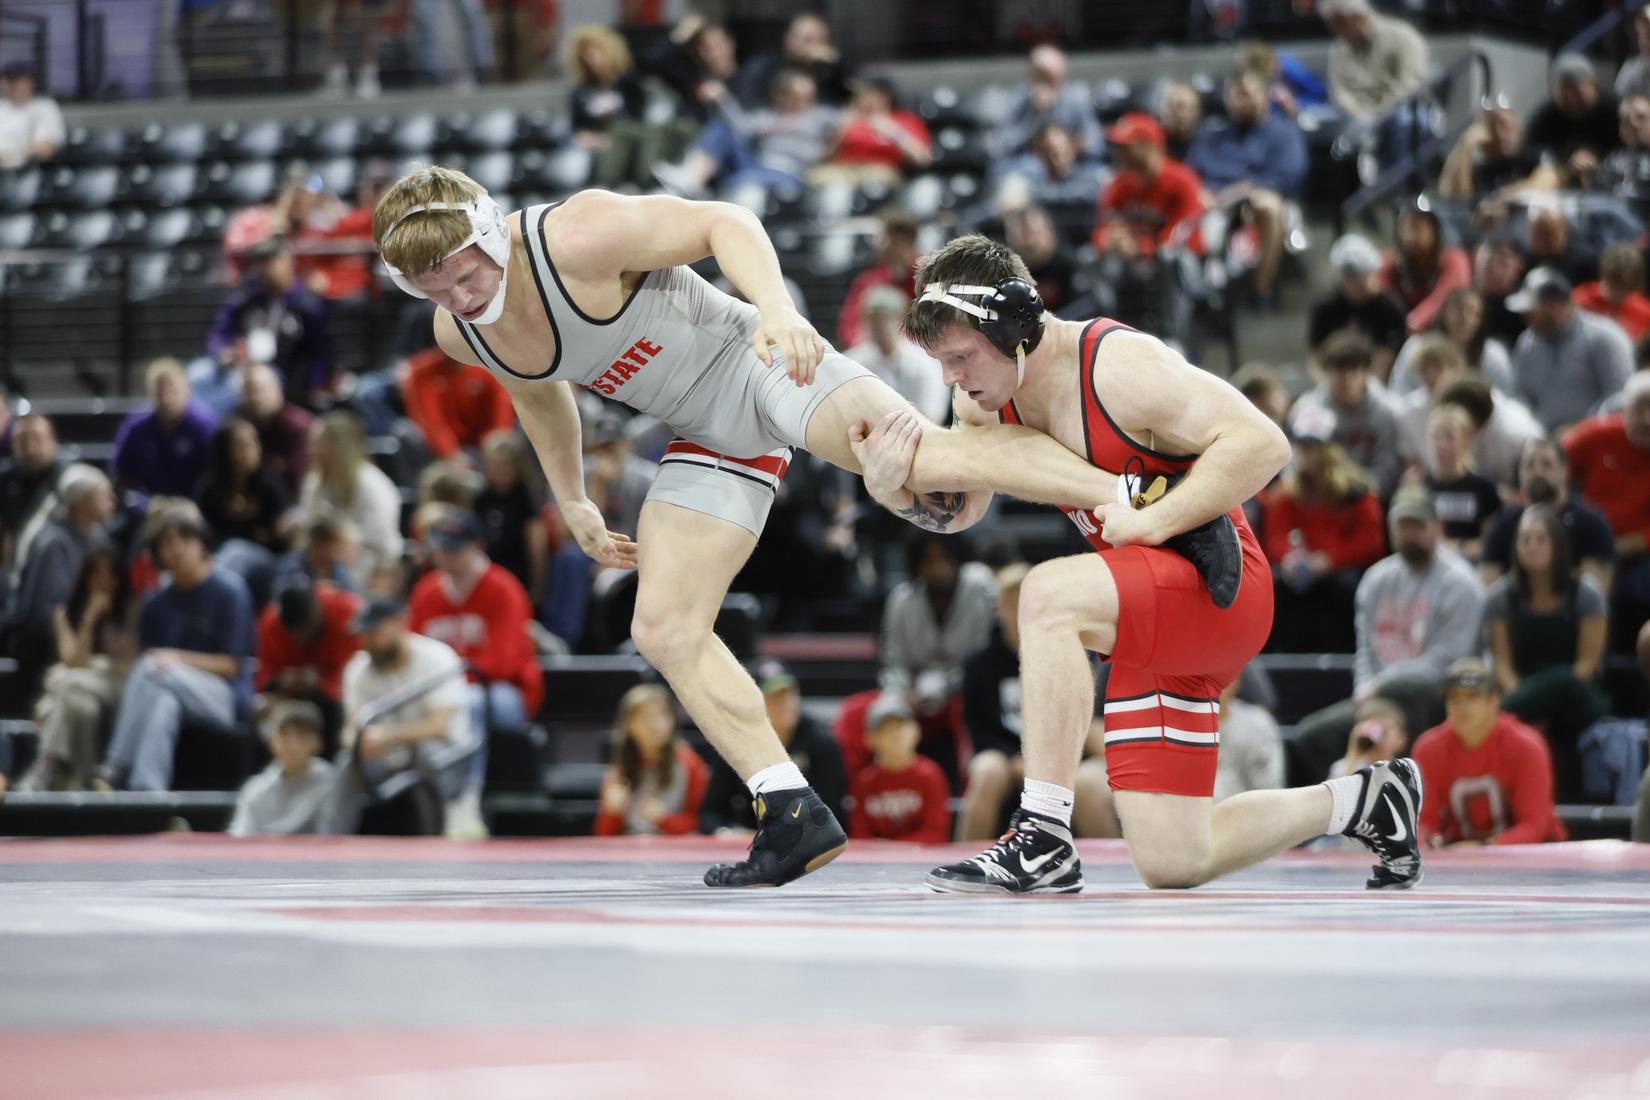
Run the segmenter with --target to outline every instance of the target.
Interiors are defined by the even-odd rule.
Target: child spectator
[[[1430,796],[1424,799],[1418,824],[1422,841],[1433,848],[1459,845],[1524,844],[1564,840],[1567,834],[1555,811],[1552,768],[1547,747],[1540,735],[1512,716],[1499,711],[1499,694],[1488,669],[1477,658],[1464,658],[1451,665],[1446,683],[1446,722],[1424,733],[1416,742],[1413,755]]]
[[[940,845],[950,840],[949,791],[944,774],[935,763],[916,754],[921,728],[906,701],[901,696],[884,694],[869,708],[864,733],[874,759],[856,778],[852,786],[854,807],[848,835],[854,839],[881,839]]]
[[[1384,286],[1381,276],[1383,258],[1377,247],[1362,235],[1346,234],[1336,241],[1329,253],[1329,265],[1337,280],[1336,289],[1330,296],[1315,303],[1310,314],[1308,335],[1311,347],[1316,351],[1332,336],[1343,331],[1352,331],[1362,336],[1372,348],[1372,367],[1379,377],[1395,376],[1394,359],[1403,345],[1406,333],[1406,310]]]
[[[1505,344],[1490,334],[1483,297],[1473,287],[1458,287],[1446,297],[1433,324],[1423,333],[1417,333],[1404,343],[1392,368],[1388,386],[1397,395],[1406,395],[1423,386],[1414,359],[1422,348],[1438,338],[1446,339],[1459,354],[1461,366],[1482,376],[1493,388],[1509,393],[1514,384],[1510,356]]]
[[[1374,352],[1368,341],[1355,333],[1343,332],[1332,335],[1318,351],[1324,382],[1301,396],[1296,403],[1296,415],[1312,405],[1333,413],[1333,439],[1347,455],[1373,478],[1377,494],[1385,500],[1397,486],[1402,473],[1400,421],[1397,404],[1372,376]]]
[[[669,692],[659,685],[644,684],[631,688],[621,699],[615,721],[615,741],[612,760],[602,785],[601,806],[593,829],[596,836],[643,835],[684,835],[696,833],[710,770],[678,734],[675,710]]]
[[[1434,409],[1428,423],[1428,471],[1423,482],[1433,496],[1447,545],[1473,562],[1478,559],[1482,536],[1489,520],[1500,507],[1501,499],[1495,484],[1473,472],[1470,466],[1469,448],[1473,433],[1472,421],[1465,411],[1454,405],[1441,405]]]
[[[353,587],[360,587],[381,563],[401,556],[403,542],[400,528],[401,500],[400,490],[368,457],[364,430],[358,418],[344,411],[327,413],[318,423],[313,454],[315,465],[305,479],[298,509],[306,523],[313,522],[323,510],[337,512],[353,522],[359,537],[358,553],[352,564]]]
[[[318,757],[323,745],[323,723],[320,711],[309,703],[289,702],[282,706],[270,745],[273,762],[242,786],[227,834],[234,837],[313,834],[323,832],[335,776],[334,765]]]

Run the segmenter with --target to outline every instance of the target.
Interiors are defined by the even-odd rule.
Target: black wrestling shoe
[[[1165,540],[1163,546],[1178,553],[1192,563],[1207,587],[1216,606],[1221,609],[1229,608],[1237,597],[1241,584],[1243,567],[1242,548],[1236,528],[1228,515],[1222,514],[1199,526]],[[1141,488],[1130,495],[1133,508],[1141,509],[1153,504],[1183,479],[1185,475],[1160,475],[1147,484],[1142,474],[1131,473]]]
[[[926,884],[937,892],[1030,894],[1035,893],[1078,893],[1083,887],[1080,864],[1069,829],[1052,820],[1021,809],[1015,812],[1008,830],[992,848],[968,860],[934,869],[926,878]]]
[[[830,863],[845,850],[848,838],[837,820],[811,787],[759,794],[754,802],[759,825],[745,862],[716,865],[704,874],[705,885],[715,888],[778,887]]]
[[[1364,778],[1358,809],[1343,835],[1356,838],[1380,859],[1366,885],[1370,889],[1408,889],[1418,884],[1424,875],[1417,826],[1423,796],[1422,779],[1418,768],[1411,759],[1397,759],[1366,766],[1357,773]]]

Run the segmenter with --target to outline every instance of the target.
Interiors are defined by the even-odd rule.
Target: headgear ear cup
[[[1023,279],[1014,278],[998,283],[990,305],[996,319],[982,320],[979,325],[980,332],[1006,356],[1013,358],[1034,351],[1043,335],[1042,317],[1046,308],[1035,287]]]

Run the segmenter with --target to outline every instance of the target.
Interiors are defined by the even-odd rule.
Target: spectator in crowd
[[[254,685],[258,695],[258,711],[266,720],[276,718],[283,703],[299,700],[316,707],[323,718],[324,737],[329,747],[335,746],[342,723],[342,681],[347,663],[362,646],[355,626],[361,607],[360,597],[329,584],[298,577],[286,584],[263,612],[258,625],[257,668]]]
[[[688,113],[702,123],[714,116],[718,105],[730,95],[729,85],[738,71],[736,42],[724,24],[707,20],[697,12],[691,12],[678,21],[667,39],[647,61],[647,67],[672,89]]]
[[[184,724],[210,729],[225,737],[237,736],[252,712],[253,619],[249,594],[238,577],[215,568],[200,521],[184,512],[168,513],[152,534],[149,546],[157,564],[171,580],[147,599],[140,615],[138,637],[141,654],[125,684],[100,778],[115,788],[143,791],[170,790],[176,741]]]
[[[1582,54],[1570,53],[1557,56],[1550,68],[1551,98],[1539,107],[1531,117],[1526,134],[1526,142],[1564,168],[1570,188],[1584,186],[1606,157],[1621,145],[1615,98],[1601,90],[1591,61]]]
[[[1528,208],[1527,225],[1528,244],[1527,261],[1531,267],[1544,267],[1556,271],[1573,285],[1592,279],[1598,271],[1599,256],[1580,242],[1572,232],[1570,222],[1562,210],[1550,203],[1531,203]]]
[[[1497,106],[1483,112],[1479,119],[1463,132],[1444,164],[1438,186],[1439,196],[1452,201],[1503,200],[1534,191],[1558,190],[1562,182],[1557,168],[1544,159],[1540,150],[1524,140],[1523,128],[1516,114],[1509,107]]]
[[[1240,682],[1235,680],[1222,691],[1220,698],[1219,737],[1220,748],[1213,798],[1218,802],[1247,791],[1277,789],[1285,786],[1285,766],[1283,745],[1279,727],[1273,715],[1263,707],[1238,699]]]
[[[497,432],[515,430],[515,416],[508,393],[486,368],[458,362],[432,346],[410,357],[401,390],[408,418],[418,427],[434,458],[466,460],[465,451],[478,451],[487,438]]]
[[[1582,310],[1608,318],[1616,322],[1636,346],[1650,333],[1650,298],[1644,294],[1645,266],[1643,255],[1630,242],[1619,242],[1606,249],[1599,264],[1598,280],[1577,285],[1572,294],[1573,301]]]
[[[1541,427],[1532,414],[1518,401],[1496,391],[1483,379],[1460,373],[1441,382],[1433,398],[1435,405],[1459,405],[1471,418],[1475,432],[1471,445],[1473,467],[1498,485],[1510,485],[1516,481],[1519,456],[1527,442],[1542,435]]]
[[[1623,63],[1617,74],[1613,90],[1617,99],[1623,101],[1631,95],[1637,94],[1650,95],[1650,10],[1641,7],[1632,14],[1632,30],[1638,54]]]
[[[873,288],[861,298],[861,330],[866,338],[845,352],[847,357],[871,370],[916,407],[928,419],[938,424],[945,424],[950,414],[951,394],[943,379],[941,368],[935,359],[904,337],[899,328],[910,299],[892,284]]]
[[[709,779],[709,768],[678,733],[676,712],[668,691],[660,685],[643,684],[630,688],[619,702],[611,762],[601,786],[600,805],[593,832],[598,836],[643,835],[687,835],[696,833]]]
[[[1364,121],[1386,116],[1420,88],[1430,74],[1430,52],[1426,41],[1409,23],[1375,12],[1368,0],[1326,0],[1317,6],[1334,37],[1327,60],[1327,79],[1330,102],[1352,121]],[[1385,143],[1389,149],[1406,147],[1414,122],[1410,116],[1414,106],[1390,114]]]
[[[1056,123],[1048,123],[1035,132],[1028,152],[1004,163],[995,181],[998,207],[1010,208],[1031,203],[1067,209],[1085,208],[1092,214],[1096,199],[1108,177],[1105,169],[1098,161],[1079,161],[1077,146],[1070,131]]]
[[[1529,327],[1514,346],[1512,357],[1515,395],[1533,412],[1545,432],[1556,436],[1599,410],[1603,402],[1618,392],[1633,370],[1633,351],[1624,331],[1611,320],[1576,309],[1570,284],[1560,273],[1545,267],[1530,271],[1520,292],[1507,300],[1510,308],[1525,315]]]
[[[934,762],[916,754],[922,730],[905,698],[897,695],[880,695],[866,715],[865,737],[874,759],[852,782],[854,806],[848,832],[852,839],[882,839],[924,844],[942,844],[951,840],[949,791],[944,774]]]
[[[528,485],[527,473],[530,456],[517,435],[499,432],[483,444],[483,469],[487,482],[471,504],[485,536],[485,555],[515,577],[529,596],[531,608],[539,607],[547,591],[549,568],[548,543],[541,502]]]
[[[247,265],[241,287],[221,306],[207,339],[206,352],[215,362],[242,370],[254,363],[268,364],[281,373],[290,399],[311,409],[328,398],[333,384],[332,352],[324,302],[298,278],[294,256],[288,243],[280,236],[270,236],[242,251],[237,258]]]
[[[57,503],[57,490],[69,464],[59,453],[59,443],[55,427],[48,417],[38,413],[30,413],[17,420],[13,436],[13,458],[0,467],[0,563],[14,574],[21,568],[30,542]]]
[[[288,400],[282,389],[279,375],[269,366],[259,363],[247,367],[242,378],[242,393],[237,413],[256,428],[265,469],[281,479],[290,499],[297,499],[310,465],[314,419],[311,413]]]
[[[696,126],[688,119],[652,123],[645,118],[646,97],[624,38],[616,31],[603,25],[587,24],[574,29],[567,39],[568,66],[575,80],[571,95],[571,122],[574,142],[592,155],[591,184],[609,188],[627,184],[647,184],[653,164],[678,157],[688,143]]]
[[[1152,116],[1137,111],[1123,116],[1107,135],[1115,146],[1118,171],[1101,196],[1093,243],[1100,253],[1128,256],[1152,256],[1162,246],[1169,244],[1183,224],[1190,231],[1196,218],[1203,212],[1200,181],[1194,171],[1166,156],[1163,129]]]
[[[796,677],[780,661],[768,659],[758,662],[751,672],[762,694],[767,718],[789,757],[807,779],[827,807],[840,818],[848,783],[842,752],[830,730],[813,717],[803,712],[800,686]],[[757,821],[748,787],[725,761],[718,757],[713,762],[710,782],[700,814],[700,830],[708,835],[750,834]]]
[[[1405,366],[1408,376],[1419,383],[1416,388],[1397,397],[1401,433],[1400,450],[1404,461],[1412,470],[1433,471],[1433,457],[1428,435],[1429,424],[1440,407],[1434,400],[1446,384],[1456,378],[1468,376],[1462,357],[1455,344],[1441,336],[1429,333],[1416,336],[1405,349],[1411,351]],[[1477,430],[1468,416],[1467,423],[1469,449]],[[1457,404],[1447,407],[1465,413]]]
[[[350,68],[343,56],[342,41],[347,37],[355,38],[357,46],[357,75],[356,94],[363,99],[377,98],[381,93],[378,63],[378,52],[382,25],[390,7],[388,0],[327,0],[320,12],[326,68],[321,91],[325,97],[340,98],[349,93]]]
[[[1615,195],[1626,200],[1641,217],[1650,209],[1650,95],[1637,93],[1627,97],[1619,107],[1621,145],[1604,157],[1594,173],[1586,180],[1575,185]]]
[[[1363,236],[1349,233],[1335,242],[1330,251],[1329,264],[1338,281],[1335,293],[1312,306],[1308,338],[1313,349],[1319,349],[1333,334],[1350,330],[1362,336],[1372,348],[1372,368],[1379,377],[1386,378],[1406,337],[1406,311],[1386,289],[1381,276],[1383,261],[1379,250]]]
[[[1002,240],[1025,261],[1033,282],[1047,309],[1061,316],[1071,316],[1074,309],[1085,317],[1091,315],[1087,305],[1093,298],[1076,298],[1077,261],[1071,248],[1057,229],[1049,211],[1033,204],[1003,212]],[[1094,207],[1091,201],[1082,209],[1091,216]],[[1086,224],[1084,236],[1093,227]]]
[[[228,832],[232,837],[317,834],[325,830],[336,777],[333,765],[320,757],[324,743],[322,714],[310,703],[292,702],[284,704],[278,714],[273,734],[268,738],[273,761],[262,771],[247,781],[239,792]]]
[[[484,535],[473,513],[457,512],[436,523],[426,534],[434,569],[414,585],[409,603],[409,623],[414,631],[441,641],[457,652],[471,670],[472,686],[470,694],[472,727],[478,731],[521,729],[542,707],[544,695],[543,675],[527,627],[533,617],[525,589],[517,579],[486,556]]]
[[[445,5],[436,0],[411,0],[407,10],[415,30],[413,41],[422,74],[430,80],[460,93],[474,90],[478,82],[488,80],[494,64],[494,47],[492,27],[482,0],[457,0]],[[518,15],[532,19],[523,38],[533,45],[545,40],[543,9],[535,5],[520,4]],[[456,45],[451,41],[450,30],[457,30],[461,39]]]
[[[826,163],[813,173],[814,182],[841,181],[858,185],[871,183],[896,184],[909,173],[922,171],[932,163],[932,140],[926,125],[917,114],[899,107],[894,83],[883,77],[855,79],[853,97],[840,119]]]
[[[300,545],[281,559],[276,568],[272,590],[278,590],[295,578],[302,577],[314,583],[324,582],[347,591],[355,591],[354,566],[359,557],[359,535],[353,523],[346,517],[330,510],[322,510],[317,516],[305,522]]]
[[[183,366],[176,359],[160,358],[148,365],[145,381],[150,407],[132,413],[122,422],[115,439],[111,471],[118,484],[150,496],[191,496],[206,472],[219,419],[207,408],[193,400]]]
[[[28,60],[12,59],[0,65],[0,170],[17,169],[30,163],[48,161],[54,158],[65,140],[66,132],[62,110],[53,98],[37,94],[35,68]]]
[[[1015,91],[1003,122],[998,130],[999,155],[1009,155],[1026,152],[1039,129],[1051,122],[1062,127],[1075,139],[1079,160],[1099,160],[1105,152],[1105,143],[1087,84],[1069,80],[1069,67],[1065,53],[1057,46],[1044,43],[1033,48],[1028,57],[1029,70],[1027,83]]]
[[[813,12],[802,12],[793,17],[787,28],[780,51],[755,55],[743,64],[733,78],[730,88],[739,102],[748,108],[768,101],[776,76],[788,69],[808,75],[822,103],[839,107],[850,99],[850,71],[833,42],[829,25],[823,17]]]
[[[1614,534],[1617,565],[1612,597],[1618,629],[1612,648],[1620,653],[1632,651],[1634,625],[1650,618],[1650,372],[1640,371],[1631,376],[1625,388],[1625,410],[1582,421],[1565,439],[1571,484],[1607,518]]]
[[[1609,702],[1599,683],[1607,637],[1607,611],[1604,593],[1575,568],[1568,537],[1558,513],[1548,505],[1533,505],[1520,518],[1511,572],[1494,583],[1487,593],[1484,616],[1488,646],[1494,660],[1493,671],[1507,711],[1545,733],[1556,758],[1560,792],[1570,797],[1580,796],[1577,740],[1583,729],[1608,712]]]
[[[396,774],[417,769],[433,776],[439,797],[451,803],[466,785],[478,739],[471,726],[464,682],[463,661],[447,644],[409,630],[405,605],[393,596],[368,598],[355,623],[362,647],[347,663],[343,677],[344,753],[339,759],[340,780],[333,786],[334,795],[324,832],[353,835],[372,797],[370,792]],[[383,705],[410,692],[413,697],[386,711]]]
[[[371,220],[377,203],[397,176],[392,164],[376,159],[363,162],[357,172],[355,201],[352,207],[327,191],[325,177],[299,165],[302,177],[283,191],[274,211],[275,224],[281,226],[299,247],[310,246],[318,251],[298,258],[299,277],[318,295],[329,302],[359,301],[372,290],[376,281],[369,258],[373,255]]]
[[[1519,457],[1516,500],[1502,508],[1492,519],[1484,536],[1479,572],[1487,588],[1512,569],[1517,533],[1523,515],[1532,505],[1546,505],[1554,511],[1564,529],[1577,569],[1592,580],[1599,591],[1608,593],[1615,554],[1615,539],[1608,520],[1595,507],[1571,493],[1565,453],[1560,443],[1540,436],[1528,440]]]
[[[1320,107],[1328,101],[1328,89],[1321,77],[1288,51],[1278,51],[1265,41],[1250,40],[1239,43],[1236,67],[1259,73],[1268,85],[1268,99],[1275,114],[1290,120],[1295,120],[1302,110]]]
[[[1509,352],[1504,344],[1489,333],[1483,297],[1471,286],[1454,289],[1445,299],[1434,322],[1424,333],[1418,333],[1405,342],[1394,363],[1387,384],[1392,393],[1402,396],[1424,387],[1414,364],[1415,355],[1430,337],[1444,337],[1460,354],[1459,367],[1476,372],[1497,390],[1508,393],[1514,386]]]
[[[1416,204],[1406,208],[1398,219],[1398,247],[1385,257],[1381,278],[1384,286],[1408,309],[1406,321],[1410,333],[1422,331],[1431,326],[1448,295],[1457,288],[1470,285],[1472,281],[1471,262],[1466,252],[1448,241],[1443,223],[1429,207]]]
[[[366,439],[360,420],[348,412],[332,411],[317,421],[312,454],[314,468],[307,474],[300,494],[299,510],[305,524],[313,521],[324,511],[334,511],[348,518],[355,526],[359,540],[358,553],[352,567],[353,587],[361,587],[378,566],[401,556],[403,542],[400,529],[401,495],[392,480],[372,463],[366,452]]]
[[[1260,363],[1246,364],[1233,375],[1231,381],[1232,385],[1276,424],[1283,426],[1287,423],[1290,406],[1290,396],[1288,388],[1281,375],[1269,365]]]
[[[598,505],[612,530],[635,538],[641,508],[659,466],[636,454],[628,433],[628,426],[622,415],[608,408],[601,415],[585,419],[585,460],[587,497]]]
[[[1548,749],[1540,735],[1513,716],[1501,712],[1495,682],[1482,661],[1467,657],[1452,664],[1447,681],[1445,722],[1420,735],[1412,752],[1430,796],[1423,803],[1418,824],[1422,842],[1434,848],[1468,845],[1541,843],[1566,839],[1566,832],[1555,811],[1553,773]]]
[[[856,275],[850,284],[838,318],[838,346],[844,348],[857,346],[867,338],[861,324],[863,298],[872,288],[890,285],[903,291],[908,300],[914,293],[914,270],[920,256],[917,246],[918,225],[915,219],[902,210],[890,207],[883,210],[879,216],[881,228],[876,246],[877,263]]]
[[[1501,501],[1496,484],[1472,471],[1469,451],[1473,430],[1471,419],[1459,406],[1445,404],[1433,409],[1427,424],[1427,461],[1423,484],[1432,495],[1443,528],[1444,544],[1474,562],[1478,561],[1481,540],[1488,521],[1499,509]]]
[[[19,784],[19,790],[82,790],[92,781],[100,757],[103,736],[113,719],[128,670],[137,653],[135,608],[128,576],[116,551],[105,542],[86,551],[67,600],[52,614],[57,662],[47,673],[43,692],[33,708],[38,738],[36,760]]]
[[[24,683],[36,687],[39,675],[56,657],[56,616],[70,596],[88,551],[104,539],[115,513],[116,499],[108,478],[97,468],[78,464],[65,471],[56,498],[58,503],[33,538],[18,571],[6,623],[6,648],[25,670]]]
[[[1356,644],[1353,698],[1310,715],[1300,723],[1293,742],[1308,775],[1323,775],[1347,742],[1357,704],[1375,695],[1387,697],[1405,710],[1408,729],[1431,725],[1438,711],[1444,675],[1451,662],[1478,650],[1483,591],[1469,564],[1441,545],[1442,531],[1429,493],[1420,486],[1407,486],[1395,496],[1388,514],[1389,536],[1395,552],[1368,569],[1356,594]]]
[[[1184,161],[1212,194],[1202,201],[1209,206],[1226,206],[1241,200],[1252,217],[1260,237],[1261,255],[1253,275],[1255,292],[1264,301],[1270,299],[1283,249],[1285,226],[1285,203],[1298,197],[1307,171],[1307,152],[1304,138],[1297,125],[1270,113],[1264,79],[1253,71],[1237,70],[1226,80],[1224,97],[1227,117],[1204,120]]]
[[[1335,415],[1322,405],[1307,405],[1298,411],[1291,426],[1295,445],[1295,460],[1279,484],[1261,496],[1261,528],[1268,557],[1273,563],[1276,609],[1270,648],[1287,652],[1351,652],[1354,647],[1354,598],[1363,572],[1381,558],[1385,550],[1380,507],[1368,476],[1335,441]]]
[[[250,422],[234,416],[218,429],[211,448],[210,466],[194,494],[208,528],[219,541],[215,551],[219,567],[240,576],[246,583],[257,608],[268,602],[279,557],[286,553],[297,525],[285,484],[264,465],[258,433]]]
[[[1473,285],[1484,302],[1486,317],[1485,324],[1490,336],[1510,347],[1525,330],[1524,318],[1508,308],[1505,302],[1519,290],[1527,269],[1527,263],[1523,243],[1516,234],[1503,229],[1490,233],[1481,240],[1475,251]]]
[[[773,188],[802,189],[810,172],[824,160],[837,126],[838,110],[819,104],[813,77],[799,70],[785,69],[774,77],[771,107],[747,113],[727,104],[720,118],[706,126],[682,162],[660,161],[653,166],[653,174],[667,190],[689,197],[701,196],[714,180],[725,190],[751,184]]]
[[[1381,760],[1395,759],[1408,755],[1410,740],[1403,710],[1391,701],[1378,695],[1363,700],[1355,709],[1353,729],[1348,739],[1346,754],[1331,767],[1327,779],[1334,779],[1355,773],[1360,769]]]
[[[1158,98],[1157,115],[1164,132],[1166,151],[1171,159],[1182,162],[1186,161],[1203,118],[1201,96],[1191,85],[1183,82],[1171,82],[1163,86]]]
[[[1327,409],[1334,417],[1334,441],[1345,451],[1347,456],[1370,474],[1380,497],[1385,498],[1396,488],[1403,469],[1400,451],[1400,419],[1395,401],[1372,380],[1373,348],[1359,334],[1342,332],[1327,340],[1318,353],[1324,381],[1296,401],[1295,415],[1309,407]]]

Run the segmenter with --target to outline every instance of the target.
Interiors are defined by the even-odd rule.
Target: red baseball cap
[[[1116,144],[1125,145],[1145,142],[1160,150],[1166,149],[1166,137],[1158,120],[1147,112],[1131,112],[1123,115],[1106,133],[1107,139]]]

